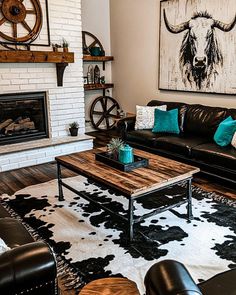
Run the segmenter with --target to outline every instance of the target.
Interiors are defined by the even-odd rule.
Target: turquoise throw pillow
[[[180,132],[179,126],[178,123],[178,109],[174,109],[169,111],[162,111],[158,109],[155,109],[154,127],[152,130],[152,132],[159,133],[170,133],[179,134]]]
[[[214,135],[214,140],[218,145],[223,147],[228,145],[231,143],[233,136],[236,131],[236,120],[233,120],[231,116],[230,116],[220,123]]]

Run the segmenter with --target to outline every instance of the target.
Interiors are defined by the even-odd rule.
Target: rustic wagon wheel
[[[42,27],[42,12],[39,0],[28,0],[27,4],[24,1],[26,0],[2,0],[0,3],[0,12],[2,13],[2,17],[0,20],[0,36],[5,40],[15,43],[24,43],[28,42],[28,44],[34,41],[38,36]],[[2,31],[4,24],[12,26],[11,32],[7,33]],[[33,6],[26,8],[28,7],[24,6],[29,4],[29,1]],[[24,29],[26,33],[22,34],[22,26]],[[31,20],[29,23],[28,16]]]
[[[98,45],[101,51],[104,52],[104,49],[101,43],[95,35],[91,34],[91,33],[86,31],[82,31],[83,50],[83,54],[88,55],[86,54],[90,54],[90,49],[96,45]],[[86,44],[89,42],[89,45]]]
[[[114,127],[115,123],[115,118],[117,118],[117,110],[120,108],[118,103],[114,98],[107,96],[101,96],[97,98],[96,98],[92,104],[91,107],[90,112],[90,116],[91,122],[94,128],[98,130],[108,130]]]

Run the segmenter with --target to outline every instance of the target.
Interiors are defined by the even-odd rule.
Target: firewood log
[[[35,129],[35,123],[32,121],[28,122],[25,122],[21,124],[17,123],[12,123],[8,126],[7,126],[5,130],[5,134],[6,134],[22,130],[30,130],[28,129],[32,130]]]
[[[13,121],[12,119],[8,119],[6,120],[1,123],[0,124],[0,131],[4,128],[11,124]]]
[[[23,124],[27,122],[30,122],[32,120],[28,117],[23,119],[22,119],[18,121],[19,124]]]
[[[35,125],[33,121],[29,121],[31,122],[26,122],[22,124],[18,124],[23,128],[20,129],[28,129],[32,130],[35,129]]]

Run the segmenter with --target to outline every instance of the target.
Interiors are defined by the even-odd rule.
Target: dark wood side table
[[[136,283],[125,278],[107,278],[103,279],[100,279],[93,281],[89,283],[80,291],[79,295],[128,295],[126,294],[133,295],[140,295],[140,294],[137,288]]]
[[[114,118],[113,119],[115,123],[115,126],[117,126],[118,122],[123,119],[130,118],[134,118],[136,115],[133,113],[127,112],[125,115],[120,117]]]

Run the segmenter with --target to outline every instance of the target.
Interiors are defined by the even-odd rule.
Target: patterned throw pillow
[[[136,115],[135,130],[146,129],[152,129],[154,126],[154,113],[155,109],[160,109],[158,110],[166,111],[167,107],[167,105],[157,106],[138,106],[137,104],[136,109]]]
[[[236,150],[236,132],[235,132],[231,142],[231,144]]]
[[[0,237],[0,255],[5,252],[9,250],[10,250],[10,249]]]

